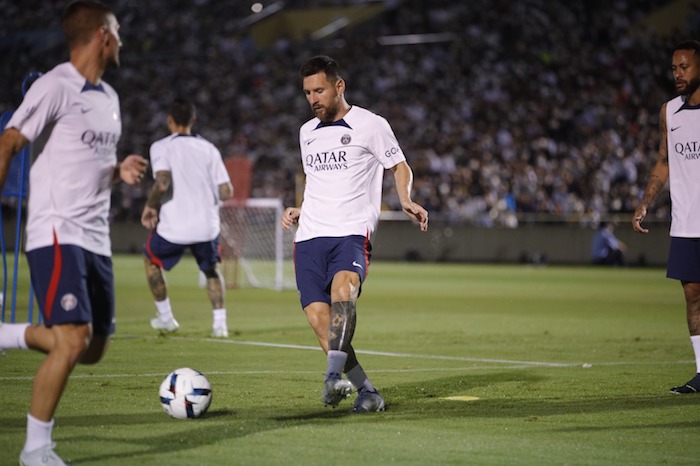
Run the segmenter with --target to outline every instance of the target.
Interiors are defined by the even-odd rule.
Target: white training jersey
[[[185,135],[175,133],[153,143],[150,148],[150,157],[154,178],[159,171],[167,171],[171,173],[173,192],[173,198],[162,204],[159,214],[159,220],[156,230],[158,234],[171,243],[180,244],[191,244],[213,240],[220,234],[220,223],[219,210],[220,206],[219,185],[231,182],[219,151],[212,143],[197,135]]]
[[[698,206],[700,199],[700,106],[690,106],[686,104],[684,96],[679,96],[666,103],[667,148],[669,163],[669,182],[671,198],[672,212],[670,235],[675,237],[700,238],[700,215],[698,215]]]
[[[103,81],[97,86],[90,84],[69,61],[57,66],[36,80],[28,90],[23,101],[8,123],[6,128],[15,128],[32,143],[31,151],[33,158],[29,180],[28,219],[26,229],[26,251],[54,244],[54,234],[57,243],[76,245],[99,255],[111,256],[109,220],[111,185],[117,161],[116,151],[122,128],[118,95],[113,88]]]
[[[343,119],[329,124],[323,123],[317,118],[313,118],[300,128],[301,157],[306,180],[300,219],[295,238],[296,243],[318,237],[340,237],[354,235],[371,236],[379,220],[384,169],[389,169],[404,161],[405,157],[389,124],[384,118],[358,106],[352,106]]]

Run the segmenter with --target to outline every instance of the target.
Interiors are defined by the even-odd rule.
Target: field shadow
[[[328,422],[334,419],[339,420],[349,413],[347,409],[327,409],[321,408],[298,416],[278,417],[270,414],[275,410],[267,408],[239,410],[220,409],[209,412],[199,420],[181,420],[169,419],[164,413],[87,415],[81,416],[61,416],[58,421],[62,427],[92,427],[104,425],[115,426],[152,426],[147,435],[127,437],[123,434],[111,435],[101,433],[61,437],[58,441],[79,443],[90,442],[102,442],[126,445],[133,451],[108,452],[71,458],[70,464],[98,463],[118,459],[124,464],[136,463],[144,457],[163,454],[171,454],[263,432],[289,428],[298,425],[307,425],[311,422]],[[175,429],[162,427],[164,422],[174,422]],[[144,427],[140,427],[133,432],[144,432]],[[23,426],[25,421],[18,420],[16,424]]]
[[[549,416],[624,412],[638,410],[649,410],[679,406],[696,406],[700,399],[700,395],[673,395],[663,391],[656,395],[631,393],[622,395],[578,393],[527,389],[523,388],[548,378],[519,371],[510,371],[499,374],[463,375],[426,380],[423,384],[415,383],[387,387],[383,392],[391,410],[391,415],[404,419],[423,419],[427,416],[446,418],[455,417],[513,418],[534,419]],[[479,393],[478,399],[470,401],[458,401],[446,399],[451,396],[472,394]],[[504,392],[498,385],[516,382],[521,388],[515,388],[512,393]],[[493,396],[484,393],[484,388],[494,387]],[[700,426],[700,420],[691,422],[692,426]]]
[[[549,416],[558,416],[605,413],[616,418],[615,422],[592,425],[561,424],[551,427],[560,432],[589,432],[639,428],[658,429],[678,428],[695,429],[700,428],[700,420],[690,419],[682,423],[659,421],[647,424],[631,420],[624,414],[636,410],[649,410],[679,406],[696,406],[700,396],[675,396],[664,393],[657,395],[563,394],[514,390],[511,394],[500,385],[506,384],[523,387],[536,384],[547,377],[521,371],[509,371],[501,373],[457,375],[383,387],[382,391],[388,404],[387,412],[381,414],[353,415],[348,412],[352,405],[352,400],[345,401],[338,409],[323,408],[320,404],[310,403],[307,407],[255,406],[238,409],[219,409],[208,412],[203,419],[192,421],[171,420],[161,412],[138,414],[110,414],[74,416],[60,416],[59,423],[65,427],[93,428],[90,433],[63,437],[57,440],[78,443],[101,442],[125,445],[118,453],[112,450],[72,458],[71,464],[95,463],[118,460],[124,464],[137,463],[146,457],[177,453],[259,433],[312,425],[332,426],[346,424],[383,424],[395,422],[425,422],[429,419],[453,420],[482,418],[491,419],[520,419],[531,422],[537,422]],[[479,399],[472,401],[454,401],[443,398],[471,392],[480,393]],[[101,431],[94,426],[134,426],[133,433],[124,435],[122,428],[113,434],[109,431]],[[23,427],[24,420],[8,420],[12,424],[3,427]],[[493,386],[493,398],[483,392]]]

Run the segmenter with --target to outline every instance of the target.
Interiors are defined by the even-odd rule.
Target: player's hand
[[[125,160],[119,164],[119,176],[125,183],[133,185],[139,183],[145,175],[148,165],[148,161],[140,155],[132,154],[123,159]]]
[[[645,217],[647,213],[646,205],[638,206],[633,215],[632,222],[632,226],[634,231],[641,233],[647,233],[650,231],[642,227],[641,224]]]
[[[416,203],[412,201],[402,205],[402,209],[405,214],[411,218],[419,223],[420,230],[424,232],[428,230],[428,213],[423,207]]]
[[[141,222],[143,226],[150,230],[154,230],[155,229],[159,219],[158,214],[158,210],[148,206],[145,206],[141,217]]]
[[[299,208],[290,207],[290,208],[285,209],[280,220],[280,224],[283,230],[287,231],[297,222],[300,216],[301,212]]]

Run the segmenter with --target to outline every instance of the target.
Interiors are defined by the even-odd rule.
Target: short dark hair
[[[180,126],[192,126],[196,117],[196,109],[194,103],[188,99],[178,97],[173,100],[168,109],[168,115],[172,117],[175,123]]]
[[[335,83],[342,78],[340,74],[340,67],[337,61],[330,57],[325,55],[318,55],[307,60],[302,66],[299,71],[300,77],[303,78],[317,74],[324,71],[329,82]]]
[[[112,10],[107,6],[99,1],[91,0],[76,0],[67,5],[62,15],[61,22],[61,27],[70,48],[79,45],[88,43],[96,30],[108,24],[108,15],[113,14]]]
[[[696,56],[700,59],[700,41],[696,40],[687,40],[678,44],[673,48],[673,52],[680,50],[692,50]]]

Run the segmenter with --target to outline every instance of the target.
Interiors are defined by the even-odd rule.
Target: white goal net
[[[242,201],[231,200],[224,203],[220,211],[221,223],[221,243],[222,270],[227,288],[250,287],[268,288],[279,290],[296,287],[293,264],[293,231],[283,231],[279,223],[284,207],[281,199],[267,198],[253,198]]]

